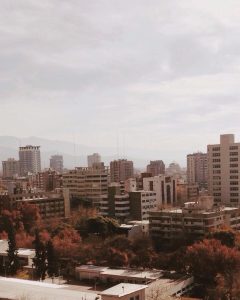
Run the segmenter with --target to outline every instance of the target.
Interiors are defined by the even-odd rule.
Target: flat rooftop
[[[142,285],[126,283],[122,283],[106,290],[101,293],[103,295],[115,296],[120,297],[136,292],[147,288],[147,285]]]
[[[91,265],[83,265],[75,268],[77,271],[88,272],[96,272],[100,273],[101,276],[105,276],[105,277],[109,276],[113,276],[134,278],[151,280],[155,280],[163,276],[162,271],[156,270],[146,270],[140,271],[142,270],[124,269],[113,269],[108,267],[104,267]]]
[[[13,299],[18,299],[22,296],[26,296],[26,299],[37,300],[57,300],[61,299],[66,300],[94,300],[99,296],[95,293],[81,291],[76,287],[64,285],[60,285],[24,280],[0,277],[0,297],[4,298]]]

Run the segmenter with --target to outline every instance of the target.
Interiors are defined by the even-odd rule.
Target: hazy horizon
[[[131,157],[133,148],[136,156],[151,159],[175,160],[183,165],[186,154],[198,151],[206,151],[206,144],[219,143],[219,135],[225,133],[235,133],[237,142],[240,139],[240,129],[239,116],[240,104],[239,95],[240,61],[239,56],[240,44],[237,38],[240,32],[239,13],[240,1],[204,0],[200,2],[185,0],[158,1],[154,0],[147,1],[135,0],[131,1],[117,0],[113,2],[104,0],[94,1],[70,0],[66,2],[44,0],[40,1],[26,0],[11,1],[3,0],[0,4],[0,60],[1,64],[0,75],[0,136],[11,136],[22,137],[34,136],[86,145],[97,149],[102,147],[114,150]]]

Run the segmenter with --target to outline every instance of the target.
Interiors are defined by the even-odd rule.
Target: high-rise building
[[[53,155],[52,157],[51,155],[50,162],[50,168],[57,172],[62,173],[63,171],[63,156],[61,155]]]
[[[20,175],[19,161],[18,161],[13,158],[9,158],[8,160],[4,161],[2,161],[3,174],[3,178],[12,178],[16,176]]]
[[[29,173],[36,174],[39,172],[41,172],[41,165],[40,150],[40,146],[35,146],[27,145],[27,146],[19,148],[19,155],[20,169],[20,173],[23,177],[24,176]]]
[[[159,176],[149,177],[143,178],[143,190],[146,191],[152,191],[156,192],[157,206],[169,206],[176,205],[177,203],[177,179],[176,175],[172,176],[158,175]]]
[[[110,163],[110,170],[111,182],[117,182],[124,181],[128,179],[133,177],[134,173],[133,165],[133,161],[129,161],[125,159],[118,159],[120,160],[115,160],[111,162]]]
[[[233,206],[239,206],[240,202],[240,143],[235,143],[235,139],[233,134],[224,134],[220,136],[220,144],[208,145],[208,188],[209,194],[214,197],[215,204],[225,204]]]
[[[187,155],[187,178],[188,184],[198,184],[200,188],[207,188],[208,173],[207,166],[207,154],[205,153],[197,152],[199,153],[195,153]]]
[[[78,167],[68,172],[63,174],[63,187],[69,189],[71,197],[88,201],[97,206],[100,202],[102,195],[107,194],[107,192],[109,181],[109,168],[105,167],[103,163],[98,164],[93,164],[93,167],[90,168],[86,167]]]
[[[157,160],[153,161],[150,161],[150,163],[151,164],[147,165],[147,173],[151,173],[152,176],[156,176],[160,175],[165,174],[165,165],[163,161],[161,160]]]
[[[91,154],[93,155],[88,155],[87,159],[88,161],[88,167],[92,167],[94,165],[92,164],[101,163],[101,158],[100,154],[96,153]]]

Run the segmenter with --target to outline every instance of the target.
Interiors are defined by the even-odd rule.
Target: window
[[[213,159],[213,163],[218,162],[222,161],[219,159]]]
[[[135,300],[139,300],[140,298],[138,294],[135,298]]]
[[[238,158],[236,157],[231,157],[230,160],[230,162],[238,161]]]
[[[220,147],[214,147],[213,146],[212,151],[220,151]]]
[[[238,150],[238,146],[230,146],[229,149],[232,150]]]

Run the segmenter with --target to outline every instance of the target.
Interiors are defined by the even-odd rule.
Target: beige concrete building
[[[143,190],[146,191],[152,191],[156,192],[157,205],[158,207],[163,206],[169,206],[176,205],[177,203],[177,178],[175,175],[173,176],[158,175],[158,176],[151,177],[147,177],[143,178]]]
[[[50,168],[55,171],[59,173],[62,173],[63,171],[63,156],[61,155],[53,155],[52,157],[51,155],[50,162]]]
[[[207,154],[205,153],[197,152],[199,153],[195,153],[187,155],[187,180],[189,185],[199,184],[199,188],[207,188],[208,171],[207,168]]]
[[[83,199],[87,200],[91,202],[95,205],[99,205],[101,198],[102,200],[102,195],[106,195],[108,187],[109,181],[109,168],[105,167],[103,163],[98,164],[94,164],[93,167],[87,168],[89,167],[78,167],[68,172],[63,174],[63,187],[69,189],[71,197],[79,199]]]
[[[117,182],[124,181],[128,179],[133,177],[134,174],[133,163],[132,161],[129,161],[125,159],[118,159],[120,160],[115,160],[110,162],[110,170],[111,182]]]
[[[13,158],[9,158],[8,160],[4,161],[2,161],[3,177],[4,178],[11,178],[16,177],[20,175],[20,168],[19,161],[18,161]]]
[[[11,210],[25,203],[32,204],[36,205],[39,209],[39,212],[42,219],[59,218],[66,218],[70,217],[70,204],[69,191],[66,189],[62,189],[57,192],[53,193],[21,193],[4,195],[0,195],[0,209],[9,209]]]
[[[19,147],[19,156],[20,168],[20,172],[21,176],[25,176],[29,173],[35,174],[39,172],[41,172],[41,163],[40,150],[40,146],[36,146],[28,145],[24,147]]]
[[[165,165],[163,161],[161,160],[156,160],[154,161],[150,161],[150,163],[151,164],[147,165],[147,173],[151,173],[152,176],[162,175],[165,174]]]
[[[94,164],[98,164],[101,163],[101,158],[100,154],[96,153],[91,154],[93,155],[88,155],[87,158],[88,163],[88,167],[93,167]]]
[[[209,195],[212,195],[214,198],[215,204],[223,204],[233,206],[239,206],[240,202],[240,143],[235,143],[234,134],[225,134],[220,136],[220,144],[208,145],[208,185]]]
[[[202,196],[195,202],[185,203],[184,208],[177,208],[165,209],[157,211],[152,211],[149,218],[150,224],[150,234],[153,239],[159,241],[170,241],[187,238],[196,239],[202,238],[210,232],[220,228],[224,225],[232,228],[236,230],[240,230],[240,209],[232,207],[219,207],[217,208],[213,206],[213,198],[209,196]]]

